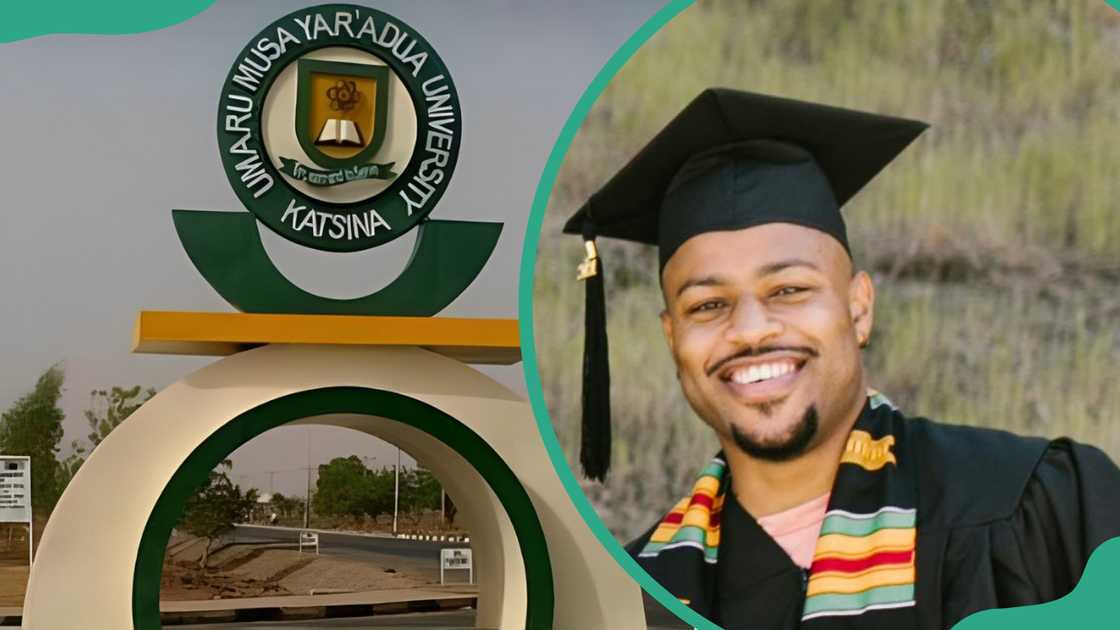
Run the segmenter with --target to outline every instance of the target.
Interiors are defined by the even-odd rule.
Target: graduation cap
[[[919,121],[734,90],[711,88],[701,93],[577,211],[564,226],[564,233],[583,235],[587,255],[579,270],[579,279],[586,281],[585,340],[583,369],[581,463],[587,477],[603,481],[609,467],[610,449],[609,376],[602,261],[594,241],[599,235],[658,246],[661,269],[681,245],[691,237],[711,231],[742,229],[768,223],[793,223],[820,230],[836,238],[850,254],[841,207],[929,126]]]

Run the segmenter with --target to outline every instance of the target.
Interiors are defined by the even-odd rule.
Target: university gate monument
[[[187,497],[234,449],[267,430],[290,422],[350,428],[401,446],[436,475],[459,509],[459,518],[472,534],[479,585],[478,628],[645,628],[639,589],[601,546],[579,516],[552,468],[528,404],[469,364],[513,364],[520,360],[516,320],[442,318],[434,316],[465,290],[485,265],[501,233],[501,224],[430,219],[457,163],[463,121],[454,84],[436,50],[410,25],[366,6],[323,5],[294,12],[265,27],[238,55],[223,87],[216,124],[224,172],[248,212],[173,210],[173,222],[189,258],[214,289],[241,312],[218,313],[142,311],[135,324],[134,352],[224,356],[155,395],[101,443],[67,488],[46,527],[28,584],[22,627],[34,630],[88,628],[153,630],[160,628],[159,585],[166,545]],[[334,252],[366,250],[418,229],[409,265],[386,288],[356,299],[330,299],[301,290],[274,267],[260,241],[257,222],[301,245]]]

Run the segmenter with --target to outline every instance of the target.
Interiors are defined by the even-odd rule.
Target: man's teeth
[[[779,362],[759,365],[753,365],[749,367],[737,369],[732,372],[730,380],[737,384],[747,384],[780,377],[797,370],[794,362]]]

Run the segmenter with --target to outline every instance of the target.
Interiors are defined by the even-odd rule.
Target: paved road
[[[177,630],[315,630],[328,627],[332,630],[407,630],[415,628],[424,628],[440,630],[474,630],[474,611],[454,611],[453,612],[421,613],[360,618],[281,622],[260,622],[182,626],[170,626]],[[651,625],[648,630],[668,630],[687,626],[670,625]]]
[[[359,536],[324,532],[320,537],[321,553],[342,556],[356,560],[365,560],[387,566],[394,562],[402,565],[407,564],[413,572],[433,573],[433,579],[438,580],[438,551],[441,547],[465,545],[461,543],[415,541],[403,539]],[[288,630],[321,628],[356,629],[376,628],[386,629],[425,627],[449,630],[473,628],[474,611],[455,611],[450,612],[392,615],[362,618],[292,622],[265,622],[195,626],[188,626],[202,630],[224,628],[254,630]],[[238,540],[250,542],[295,542],[296,531],[247,526],[238,526],[237,531]],[[650,630],[690,628],[646,595],[645,604]]]
[[[461,547],[469,545],[462,543],[419,541],[387,537],[363,536],[339,533],[320,533],[320,550],[322,554],[343,555],[357,559],[366,554],[385,555],[418,559],[428,559],[438,563],[439,549],[443,547]],[[295,544],[297,540],[298,530],[251,526],[236,526],[236,541],[241,542],[286,542]]]
[[[406,572],[413,576],[439,582],[439,549],[445,547],[465,547],[467,543],[436,542],[335,533],[320,533],[320,554],[343,557],[349,560],[369,563]],[[250,526],[237,526],[236,531],[236,542],[280,542],[296,544],[298,530]]]

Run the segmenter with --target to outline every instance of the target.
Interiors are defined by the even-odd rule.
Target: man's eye
[[[786,286],[780,288],[773,293],[774,296],[789,296],[797,294],[808,290],[804,287],[794,286]]]
[[[715,310],[723,306],[724,302],[717,300],[709,300],[696,305],[690,308],[688,312],[691,313],[697,313]]]

